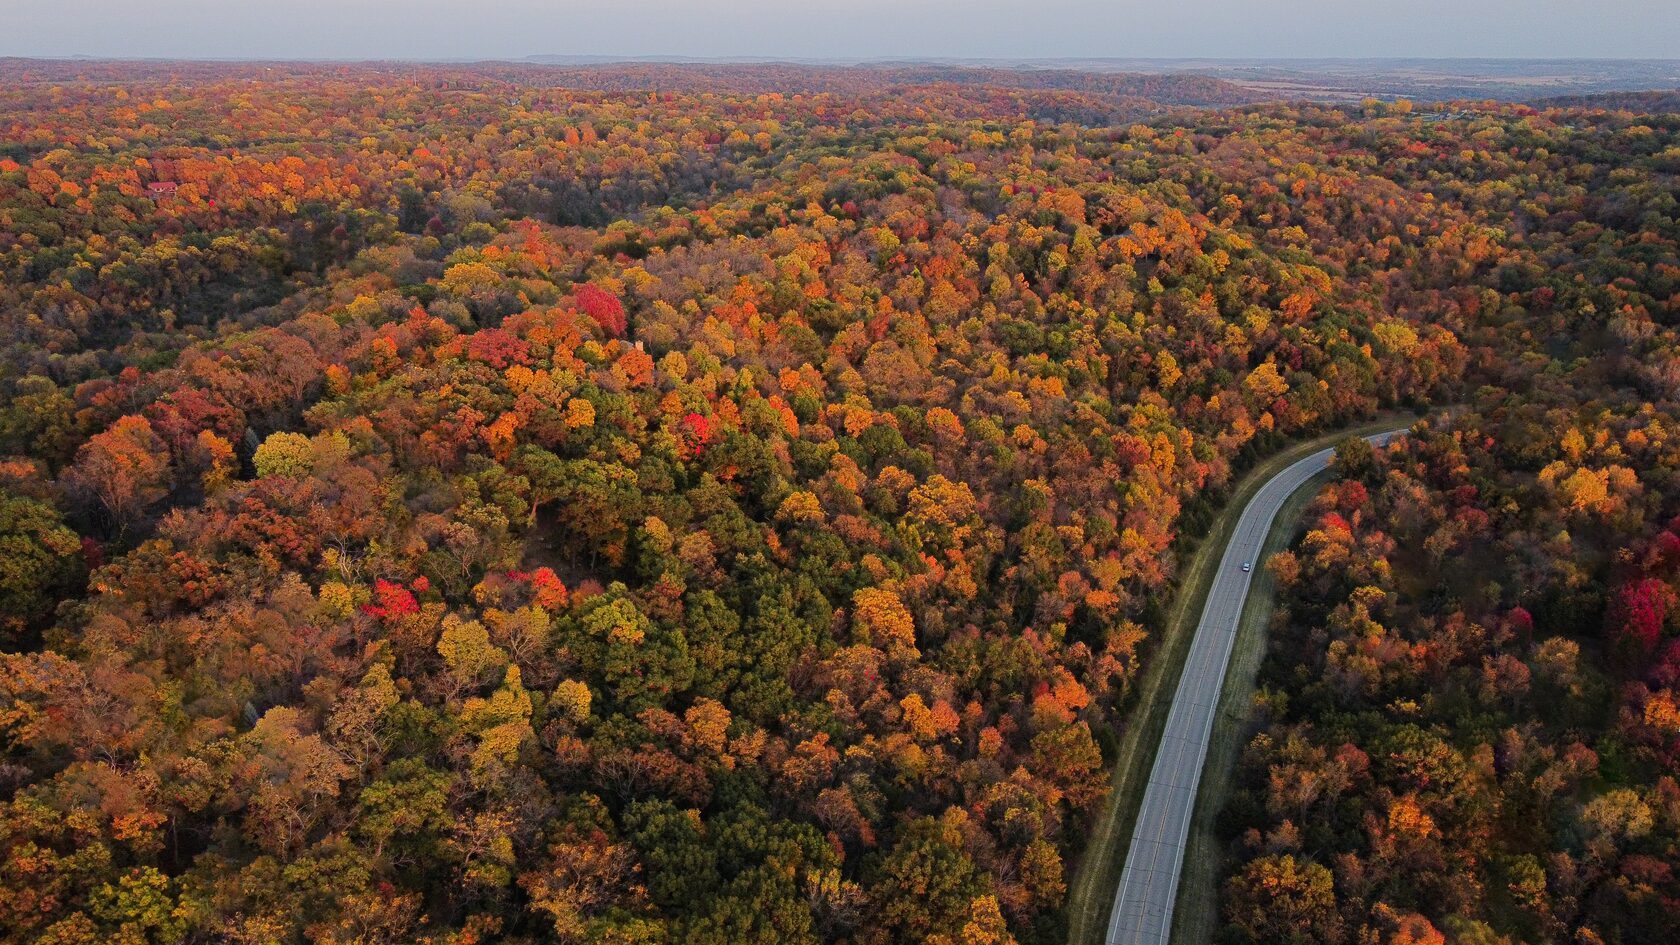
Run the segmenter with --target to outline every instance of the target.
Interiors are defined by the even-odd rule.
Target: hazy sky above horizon
[[[893,57],[1057,58],[1062,57],[1545,57],[1680,58],[1680,20],[1673,0],[896,0],[500,0],[480,4],[441,0],[146,0],[5,0],[0,5],[0,55],[215,58],[518,58],[534,55],[862,58]]]

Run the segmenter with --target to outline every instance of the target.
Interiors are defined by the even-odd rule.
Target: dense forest
[[[1213,79],[962,71],[7,63],[0,77],[0,943],[1013,943],[1057,942],[1085,823],[1106,795],[1114,735],[1183,559],[1238,471],[1290,441],[1397,408],[1427,417],[1389,449],[1347,449],[1298,549],[1269,562],[1285,596],[1238,791],[1222,819],[1231,854],[1223,907],[1236,942],[1640,942],[1680,921],[1680,578],[1679,115],[1512,105],[1278,105]]]

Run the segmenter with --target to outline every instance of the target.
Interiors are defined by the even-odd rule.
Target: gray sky
[[[1494,57],[1680,58],[1680,11],[1676,0],[548,0],[89,0],[0,0],[0,54],[25,56],[355,58],[515,58],[537,54],[625,56],[788,57]]]

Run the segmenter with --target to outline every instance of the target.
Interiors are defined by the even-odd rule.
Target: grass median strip
[[[1244,474],[1184,567],[1160,637],[1150,657],[1119,739],[1110,795],[1094,823],[1070,891],[1068,909],[1070,945],[1099,945],[1103,942],[1128,843],[1176,688],[1221,555],[1242,512],[1261,486],[1292,463],[1346,437],[1379,432],[1405,420],[1407,415],[1396,413],[1290,446],[1265,460]],[[1221,717],[1214,736],[1216,746],[1234,728]],[[1278,517],[1277,526],[1292,528],[1299,514],[1299,509]],[[1198,800],[1197,817],[1203,816],[1201,798],[1212,797],[1205,781]],[[1253,673],[1246,675],[1252,689]],[[1205,881],[1214,882],[1211,871]],[[1186,897],[1181,896],[1180,915]]]

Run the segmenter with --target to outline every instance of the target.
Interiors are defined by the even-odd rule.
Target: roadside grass
[[[1243,510],[1263,484],[1292,463],[1347,437],[1379,433],[1413,417],[1410,413],[1388,412],[1371,421],[1291,445],[1262,461],[1242,475],[1179,574],[1176,590],[1159,638],[1150,653],[1118,741],[1110,794],[1093,822],[1071,885],[1067,906],[1069,945],[1102,945],[1131,834],[1174,694],[1221,555]],[[1227,780],[1248,699],[1245,694],[1233,725],[1223,717],[1230,691],[1221,694],[1221,715],[1214,729],[1213,744],[1233,740],[1224,766]],[[1198,821],[1209,807],[1205,832],[1210,843],[1212,821],[1223,801],[1223,784],[1219,794],[1210,796],[1205,774],[1196,809]],[[1286,503],[1274,526],[1292,529],[1301,511]],[[1207,912],[1197,923],[1214,921],[1214,896],[1198,895],[1197,910]],[[1182,921],[1187,896],[1180,893],[1175,931]],[[1186,877],[1196,858],[1194,839],[1186,857]],[[1255,588],[1263,577],[1268,583],[1265,598],[1270,603],[1269,577],[1256,571]],[[1211,887],[1217,873],[1210,865],[1204,882]],[[1264,620],[1253,635],[1263,642]],[[1253,691],[1253,671],[1247,672],[1248,690]],[[1304,487],[1296,496],[1315,494]],[[1250,592],[1249,604],[1261,596]],[[1249,617],[1245,606],[1244,628]]]

